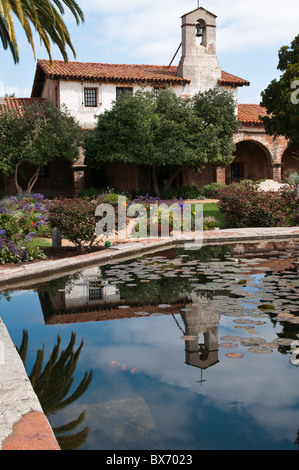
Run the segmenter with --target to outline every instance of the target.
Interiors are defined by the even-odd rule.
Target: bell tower
[[[178,68],[178,76],[191,80],[188,91],[188,95],[193,95],[198,92],[202,92],[212,88],[216,88],[221,77],[221,68],[216,55],[216,16],[203,8],[201,7],[186,14],[182,18],[182,54]]]

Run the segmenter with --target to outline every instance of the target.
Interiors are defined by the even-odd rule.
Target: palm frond
[[[37,33],[42,44],[45,48],[52,63],[51,47],[53,43],[57,45],[65,62],[68,61],[67,47],[71,50],[72,54],[76,57],[75,50],[71,40],[69,32],[62,16],[65,12],[65,6],[69,9],[73,15],[77,24],[84,21],[84,15],[81,9],[75,0],[0,0],[0,36],[4,49],[10,48],[15,63],[19,62],[18,46],[14,27],[13,14],[19,20],[23,28],[29,43],[35,56],[35,50],[33,38],[32,26]]]

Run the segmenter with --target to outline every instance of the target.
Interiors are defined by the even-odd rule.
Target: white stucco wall
[[[129,84],[86,82],[66,80],[60,80],[59,88],[60,106],[65,105],[69,111],[77,120],[83,129],[93,129],[96,123],[96,118],[95,116],[111,108],[116,98],[116,87],[133,87],[133,94],[142,87],[137,84]],[[98,107],[84,107],[84,87],[91,88],[98,88]],[[185,94],[185,86],[176,85],[172,88],[178,96]],[[51,88],[50,80],[46,80],[47,85],[45,88]],[[152,91],[153,90],[153,86],[146,86],[144,89]],[[52,97],[49,96],[50,101],[53,102]]]
[[[45,81],[42,96],[55,105],[61,106],[65,105],[68,110],[75,118],[83,129],[93,129],[96,124],[96,116],[108,109],[110,110],[116,98],[116,87],[132,87],[134,95],[141,86],[137,84],[103,83],[82,81],[62,80],[48,80]],[[98,107],[86,107],[84,104],[84,87],[91,88],[98,88]],[[178,96],[192,96],[200,90],[194,88],[187,85],[174,85],[171,87]],[[223,86],[224,89],[232,93],[236,101],[236,106],[238,99],[238,87]],[[149,85],[144,88],[152,92],[153,85]]]
[[[108,304],[117,302],[120,300],[120,296],[116,287],[106,282],[102,282],[99,276],[99,268],[97,267],[95,268],[90,268],[85,270],[74,284],[70,290],[66,289],[65,296],[65,306],[66,310],[90,307],[95,307],[98,305]],[[97,299],[93,300],[89,299],[89,282],[95,282],[103,285],[102,290],[102,299],[100,300]]]

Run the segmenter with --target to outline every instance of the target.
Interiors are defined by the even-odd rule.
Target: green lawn
[[[52,246],[52,240],[48,238],[36,237],[38,238],[32,238],[30,242],[28,244],[31,248],[38,247],[45,247]]]
[[[217,220],[222,221],[224,216],[220,211],[217,204],[213,203],[207,203],[203,205],[204,216],[212,216],[216,218]]]
[[[215,218],[219,223],[219,227],[221,228],[224,226],[225,218],[224,214],[221,213],[216,203],[204,203],[203,206],[203,216],[206,217],[211,216]]]

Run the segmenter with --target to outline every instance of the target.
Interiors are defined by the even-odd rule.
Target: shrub
[[[78,198],[72,199],[62,199],[53,201],[49,211],[49,222],[52,228],[58,228],[64,238],[75,244],[78,249],[83,250],[87,247],[89,249],[91,248],[96,238],[95,230],[98,219],[95,214],[95,212],[97,205],[97,201],[91,201]]]
[[[182,198],[183,199],[200,199],[203,197],[202,190],[195,184],[194,183],[187,185],[188,184],[180,186],[178,196]]]
[[[118,205],[118,199],[120,195],[115,193],[111,193],[107,195],[106,195],[103,200],[104,203],[110,204],[114,206]]]
[[[299,172],[295,170],[291,170],[287,171],[284,177],[284,181],[286,184],[293,185],[298,185],[299,183]]]
[[[169,189],[163,192],[163,196],[165,200],[171,200],[177,197],[178,197],[179,193],[178,188],[169,188]]]
[[[79,194],[79,198],[86,199],[84,198],[91,199],[95,199],[101,194],[101,190],[98,189],[93,187],[91,187],[84,190]]]
[[[211,216],[206,216],[208,217],[203,217],[203,230],[212,230],[220,226],[219,225],[219,224],[215,217]]]
[[[292,219],[299,210],[299,202],[297,198],[297,192],[295,187],[289,187],[276,192],[272,191],[266,192],[260,191],[256,185],[249,183],[236,184],[238,183],[224,187],[218,193],[220,211],[225,214],[226,221],[226,225],[231,228],[288,226],[292,224]]]
[[[217,183],[213,182],[203,187],[203,193],[205,197],[210,198],[218,198],[218,194],[219,190],[220,190],[226,187],[227,186],[221,183]]]

